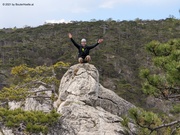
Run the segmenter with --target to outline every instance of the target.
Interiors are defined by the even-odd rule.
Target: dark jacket
[[[78,44],[71,38],[71,40],[75,47],[76,46],[78,49],[79,53],[78,54],[78,58],[81,57],[84,59],[87,55],[89,55],[90,50],[97,46],[99,43],[97,43],[91,46],[87,46],[87,44],[84,48],[83,46]]]

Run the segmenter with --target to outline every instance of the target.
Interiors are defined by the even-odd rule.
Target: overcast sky
[[[147,19],[156,19],[154,20],[164,19],[172,15],[177,18],[180,18],[180,12],[179,14],[180,6],[180,0],[0,0],[0,28],[17,27],[24,27],[25,25],[32,26],[36,26],[44,24],[44,22],[55,22],[76,20],[78,21],[82,20],[83,21],[88,21],[92,19],[101,20],[105,20],[109,18],[116,20],[134,20],[135,18],[139,18],[144,20]],[[24,4],[22,3],[29,4],[33,4],[28,6],[26,5],[21,6],[16,4]]]

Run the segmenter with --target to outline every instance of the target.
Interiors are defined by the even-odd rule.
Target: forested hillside
[[[151,59],[151,55],[145,51],[145,45],[153,40],[156,40],[162,42],[167,42],[169,39],[180,38],[180,20],[172,18],[166,18],[168,19],[155,21],[156,20],[142,20],[138,19],[134,21],[115,21],[111,20],[91,22],[74,22],[66,24],[47,24],[33,28],[29,27],[18,29],[17,28],[9,29],[5,28],[0,30],[0,87],[7,86],[11,83],[10,71],[12,67],[23,64],[27,64],[28,67],[34,67],[42,65],[50,66],[60,61],[72,64],[77,63],[77,51],[68,38],[67,34],[71,32],[76,42],[80,42],[81,38],[86,38],[89,45],[96,43],[98,38],[103,38],[104,42],[98,46],[98,47],[91,51],[92,61],[91,63],[97,67],[100,73],[100,80],[103,85],[113,90],[128,101],[143,105],[144,96],[140,89],[141,89],[141,80],[139,76],[139,70],[144,67],[150,67],[152,64]],[[63,73],[57,75],[60,80]],[[138,98],[140,94],[142,98]]]

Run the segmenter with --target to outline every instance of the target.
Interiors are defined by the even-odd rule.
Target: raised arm
[[[75,46],[78,48],[81,46],[75,42],[72,37],[72,34],[70,33],[68,33],[68,35],[70,39],[74,45]]]
[[[89,49],[92,49],[98,45],[103,42],[103,39],[99,39],[97,43],[91,46],[89,46]]]

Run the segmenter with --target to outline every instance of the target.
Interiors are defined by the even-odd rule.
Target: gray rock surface
[[[29,110],[37,111],[50,112],[53,108],[52,104],[53,105],[51,98],[52,94],[52,90],[47,88],[46,87],[41,85],[38,89],[31,90],[31,91],[36,93],[34,97],[27,98],[25,101],[23,109],[26,111],[31,111]]]
[[[97,69],[93,65],[86,63],[88,64],[78,64],[73,66],[66,72],[61,81],[59,89],[59,96],[58,100],[54,103],[54,107],[56,107],[58,112],[63,115],[61,116],[59,128],[55,127],[51,132],[55,135],[61,134],[62,135],[123,135],[128,133],[127,129],[121,125],[122,118],[120,117],[127,114],[129,109],[135,106],[121,98],[112,91],[105,88],[99,84],[99,74]]]
[[[51,99],[50,99],[52,94],[52,90],[50,89],[49,91],[45,86],[41,85],[40,84],[39,88],[37,88],[31,89],[31,92],[36,93],[32,95],[34,96],[29,97],[24,101],[17,102],[15,101],[8,102],[8,104],[9,108],[13,110],[19,108],[21,108],[26,111],[37,111],[50,112],[53,108],[53,104]]]
[[[5,127],[1,127],[0,130],[0,135],[14,135],[13,131],[10,129]]]

